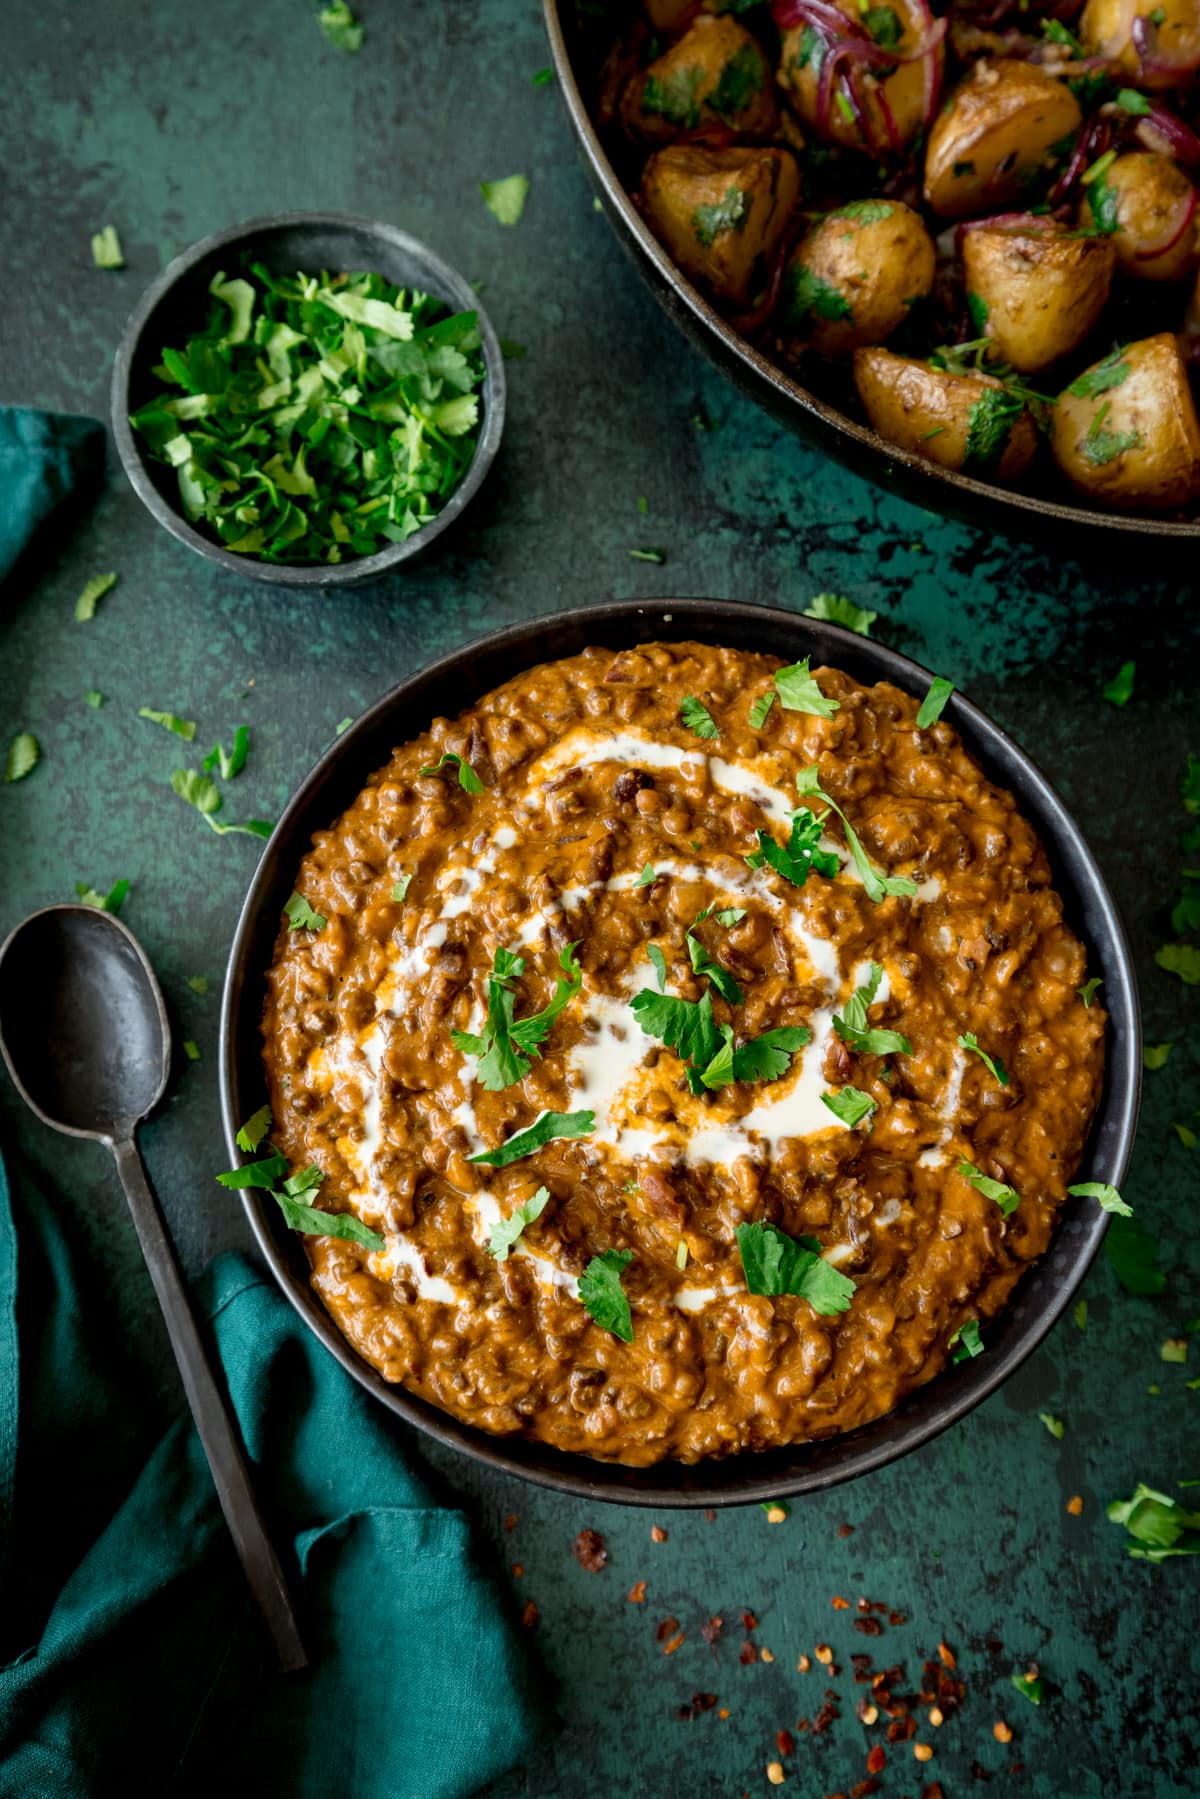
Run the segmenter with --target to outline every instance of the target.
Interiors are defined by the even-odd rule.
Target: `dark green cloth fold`
[[[0,407],[0,581],[6,578],[39,526],[81,485],[98,479],[103,470],[105,441],[103,426],[92,419],[17,407]]]
[[[11,1205],[0,1173],[0,1552],[6,1552],[0,1607],[10,1663],[0,1670],[0,1794],[5,1799],[100,1799],[132,1790],[160,1795],[251,1791],[300,1799],[440,1799],[472,1793],[530,1754],[540,1730],[525,1646],[471,1553],[467,1519],[438,1505],[408,1466],[396,1428],[309,1334],[277,1289],[242,1256],[222,1256],[204,1275],[200,1294],[276,1541],[291,1551],[310,1668],[301,1675],[277,1676],[222,1521],[191,1420],[179,1419],[139,1465],[144,1433],[137,1389],[122,1372],[101,1306],[80,1299],[64,1235],[45,1196]],[[10,1640],[14,1616],[31,1632],[26,1642]]]

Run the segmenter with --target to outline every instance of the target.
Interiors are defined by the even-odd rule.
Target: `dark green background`
[[[215,1074],[220,975],[256,844],[214,837],[169,791],[170,772],[246,721],[254,747],[226,811],[273,817],[343,719],[437,653],[495,625],[613,596],[703,594],[801,607],[822,588],[877,609],[876,636],[952,677],[1030,749],[1063,791],[1098,851],[1137,946],[1148,1040],[1177,1042],[1167,1070],[1150,1076],[1128,1197],[1161,1235],[1169,1286],[1160,1301],[1129,1298],[1102,1264],[1089,1277],[1087,1334],[1065,1320],[1042,1351],[978,1413],[915,1457],[846,1489],[800,1503],[778,1528],[754,1510],[664,1517],[670,1540],[652,1545],[647,1514],[559,1499],[440,1453],[428,1459],[481,1524],[499,1566],[525,1565],[514,1592],[539,1604],[538,1640],[566,1727],[553,1748],[497,1795],[727,1795],[763,1791],[776,1729],[816,1710],[825,1681],[795,1668],[817,1640],[907,1661],[911,1678],[942,1635],[957,1647],[970,1695],[924,1772],[953,1796],[975,1791],[971,1761],[996,1772],[988,1792],[1179,1799],[1198,1790],[1193,1648],[1197,1563],[1134,1564],[1102,1508],[1141,1477],[1162,1487],[1200,1473],[1198,1370],[1160,1365],[1158,1344],[1197,1311],[1196,1165],[1169,1127],[1200,1105],[1196,996],[1152,965],[1177,880],[1184,751],[1200,748],[1195,567],[1180,552],[1143,546],[1122,574],[1108,549],[1091,567],[942,522],[839,470],[734,396],[668,326],[595,210],[554,90],[530,85],[547,54],[533,0],[458,6],[361,0],[368,42],[356,57],[326,47],[305,0],[97,0],[88,6],[52,0],[7,19],[8,102],[0,113],[5,399],[104,416],[113,347],[136,296],[170,256],[208,231],[274,208],[340,208],[387,219],[423,238],[479,283],[497,330],[529,347],[510,367],[510,419],[498,464],[465,520],[408,574],[365,591],[300,598],[216,573],[154,526],[114,467],[103,499],[14,580],[0,610],[5,726],[37,733],[44,759],[29,780],[0,792],[4,931],[29,908],[130,877],[125,916],[155,960],[178,1034],[201,1044],[143,1137],[148,1163],[189,1267],[247,1236],[234,1200],[210,1179],[223,1160]],[[96,1272],[152,1366],[165,1366],[164,1342],[104,1154],[35,1129],[5,1083],[0,1120],[8,1153],[69,1196]],[[846,1716],[820,1741],[803,1740],[785,1790],[817,1795],[863,1778],[866,1744],[845,1675]],[[833,1592],[886,1599],[911,1622],[867,1645],[829,1605]],[[477,183],[519,171],[533,182],[524,220],[506,231],[483,208]],[[122,577],[90,625],[73,622],[73,601],[88,575],[110,568]],[[194,753],[135,715],[144,703],[199,720]],[[739,1666],[736,1614],[755,1611],[775,1663]],[[88,237],[107,221],[119,227],[129,268],[94,271]],[[606,1534],[611,1566],[596,1576],[575,1564],[570,1543],[585,1524]],[[1010,1672],[1037,1658],[1053,1687],[1037,1712],[1011,1690]],[[1139,664],[1135,699],[1118,713],[1097,689],[1129,656]],[[896,1750],[883,1790],[917,1795],[923,1770]],[[694,1690],[716,1691],[731,1717],[675,1718]],[[716,1664],[697,1627],[719,1611],[730,1627]],[[664,1660],[653,1631],[671,1612],[688,1640]],[[1060,1444],[1036,1420],[1040,1408],[1066,1419]],[[1007,1752],[990,1735],[1000,1714],[1018,1731]],[[667,552],[661,568],[629,557],[645,545]],[[623,1600],[635,1579],[649,1582],[645,1608]],[[206,1000],[183,985],[196,972],[211,979]]]

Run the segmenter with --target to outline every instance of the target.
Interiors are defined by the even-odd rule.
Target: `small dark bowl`
[[[1200,519],[1180,521],[1092,508],[1077,498],[1055,468],[1034,474],[1040,493],[1049,485],[1051,496],[996,485],[940,467],[892,444],[787,373],[738,332],[680,270],[646,224],[626,188],[591,117],[588,97],[621,21],[620,8],[598,9],[582,0],[543,0],[543,11],[556,77],[574,135],[596,192],[621,244],[666,312],[708,360],[739,389],[783,424],[854,471],[919,505],[975,527],[1027,538],[1056,553],[1110,553],[1122,542],[1132,557],[1148,537],[1193,542],[1200,538]]]
[[[265,849],[240,914],[224,988],[220,1048],[223,1117],[230,1157],[237,1162],[236,1129],[263,1102],[260,1015],[281,912],[314,831],[329,828],[396,747],[423,731],[435,715],[453,716],[492,688],[535,664],[601,645],[616,650],[649,640],[696,640],[835,665],[866,684],[886,680],[923,695],[931,676],[914,661],[839,627],[766,607],[686,599],[615,603],[529,621],[468,644],[387,693],[326,752],[290,802]],[[246,1188],[242,1199],[261,1249],[282,1288],[306,1322],[340,1363],[393,1413],[486,1464],[577,1496],[646,1505],[693,1507],[763,1500],[821,1490],[884,1465],[929,1440],[992,1393],[1033,1351],[1071,1301],[1104,1235],[1108,1217],[1092,1200],[1068,1200],[1049,1252],[1022,1278],[1008,1307],[987,1329],[986,1354],[944,1372],[873,1423],[828,1440],[688,1466],[673,1461],[635,1470],[476,1430],[386,1380],[351,1349],[311,1288],[307,1258],[270,1199]],[[971,703],[955,693],[944,714],[990,777],[1011,791],[1047,849],[1068,921],[1089,948],[1089,971],[1102,977],[1110,1020],[1104,1088],[1079,1178],[1121,1183],[1130,1158],[1140,1095],[1141,1038],[1134,968],[1123,925],[1090,852],[1059,796],[1024,753]]]
[[[393,226],[341,214],[296,212],[254,219],[208,236],[173,260],[142,297],[129,320],[114,362],[111,398],[114,437],[123,466],[137,494],[158,522],[188,547],[226,570],[273,584],[303,588],[358,585],[387,574],[426,550],[461,514],[483,482],[499,447],[504,422],[506,390],[502,356],[496,336],[469,283],[423,244]],[[376,553],[335,564],[275,564],[253,555],[234,553],[187,521],[180,509],[174,471],[146,455],[129,418],[163,386],[152,373],[165,346],[181,343],[205,323],[209,305],[208,285],[219,271],[234,275],[253,259],[275,272],[374,272],[401,286],[417,288],[442,300],[453,311],[476,311],[486,372],[480,395],[481,422],[473,461],[439,513],[410,538]]]

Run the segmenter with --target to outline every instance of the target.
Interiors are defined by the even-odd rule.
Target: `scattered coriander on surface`
[[[1040,1705],[1043,1697],[1043,1682],[1034,1670],[1023,1674],[1013,1674],[1011,1678],[1012,1686],[1033,1705]],[[1049,1427],[1058,1424],[1058,1429],[1052,1433],[1061,1437],[1062,1431],[1060,1420],[1049,1420],[1049,1414],[1038,1414]]]
[[[20,732],[11,740],[7,756],[4,779],[6,783],[14,783],[27,777],[40,759],[40,749],[37,738],[30,732]]]
[[[1056,1417],[1048,1412],[1038,1412],[1039,1420],[1051,1435],[1059,1441],[1063,1438],[1065,1431],[1065,1426],[1061,1418]]]
[[[1190,986],[1200,985],[1200,947],[1184,944],[1167,944],[1155,951],[1154,960],[1157,966],[1169,973],[1176,974],[1184,984]]]
[[[85,693],[85,703],[93,709],[99,709],[103,703],[104,699],[104,695],[98,690],[92,689]]]
[[[270,837],[273,827],[268,821],[251,819],[242,824],[226,824],[218,822],[213,815],[222,807],[222,797],[214,782],[196,771],[177,769],[171,775],[171,787],[178,797],[198,811],[216,834],[221,835],[240,833],[263,839]]]
[[[185,983],[191,991],[199,996],[204,996],[208,993],[209,985],[207,977],[202,975],[194,975],[185,978]]]
[[[346,716],[341,719],[335,728],[335,737],[340,737],[353,724],[354,720],[352,716]]]
[[[824,593],[816,596],[804,609],[805,616],[840,624],[861,635],[870,636],[870,626],[878,619],[878,614],[857,606],[844,596]]]
[[[216,769],[225,780],[235,778],[243,769],[247,760],[249,745],[249,728],[243,725],[236,728],[232,750],[227,753],[222,743],[218,742],[203,760],[203,767],[209,775]]]
[[[1166,1065],[1173,1046],[1171,1042],[1155,1045],[1147,1044],[1143,1045],[1143,1067],[1149,1071],[1158,1071]]]
[[[201,1054],[199,1046],[194,1040],[184,1040],[182,1047],[185,1055],[189,1061],[196,1062],[201,1059]]]
[[[324,38],[333,48],[346,53],[355,53],[361,49],[364,38],[364,27],[357,19],[346,0],[331,0],[317,14],[318,26]]]
[[[196,729],[195,721],[184,719],[169,711],[162,711],[147,707],[140,707],[137,716],[155,723],[186,741],[194,740]]]
[[[77,895],[83,904],[115,914],[120,908],[128,894],[131,883],[126,877],[116,881],[107,894],[103,894],[86,883],[76,882],[75,887]]]
[[[821,848],[822,822],[808,807],[801,807],[792,816],[789,838],[786,845],[781,845],[768,830],[760,827],[757,833],[759,848],[744,858],[752,869],[768,866],[795,887],[804,887],[810,873],[833,879],[841,868],[836,853]]]
[[[531,78],[531,84],[535,87],[541,87],[549,85],[553,82],[554,74],[552,67],[546,67],[537,71]]]
[[[642,548],[631,548],[629,552],[630,556],[637,560],[655,564],[665,564],[667,559],[664,551],[660,549]]]
[[[1088,1300],[1080,1299],[1073,1308],[1072,1313],[1073,1320],[1077,1328],[1082,1332],[1086,1331],[1088,1316]]]
[[[1132,1217],[1132,1210],[1122,1198],[1115,1186],[1108,1183],[1086,1182],[1070,1186],[1067,1190],[1069,1195],[1096,1199],[1104,1211],[1125,1217]]]
[[[1188,1352],[1188,1343],[1186,1337],[1172,1337],[1164,1340],[1160,1346],[1160,1359],[1167,1364],[1183,1365],[1187,1362]]]
[[[1115,676],[1102,687],[1100,696],[1117,707],[1124,707],[1132,696],[1134,687],[1136,664],[1133,660],[1123,663]]]
[[[1192,1151],[1197,1148],[1198,1140],[1197,1133],[1188,1126],[1179,1122],[1174,1122],[1172,1127],[1176,1133],[1181,1144],[1185,1150]]]
[[[98,601],[114,587],[119,577],[115,572],[92,576],[85,585],[76,602],[74,617],[77,621],[84,622],[91,620],[95,614]]]
[[[1124,1526],[1133,1541],[1127,1545],[1129,1554],[1136,1559],[1160,1562],[1171,1556],[1200,1553],[1200,1513],[1187,1511],[1168,1495],[1139,1482],[1129,1500],[1110,1502],[1105,1511],[1110,1521]]]
[[[510,227],[516,225],[522,217],[530,187],[530,181],[526,176],[518,174],[495,181],[480,183],[480,191],[487,208],[501,225]]]
[[[110,223],[91,236],[91,252],[94,266],[100,269],[119,270],[126,266],[117,229]]]

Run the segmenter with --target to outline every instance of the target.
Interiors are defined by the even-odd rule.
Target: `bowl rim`
[[[177,254],[143,292],[128,318],[115,355],[110,390],[112,429],[120,461],[135,492],[160,525],[198,554],[229,571],[273,585],[310,588],[356,585],[384,576],[430,546],[458,518],[482,484],[496,456],[504,428],[507,393],[503,356],[493,325],[466,278],[421,240],[386,222],[334,211],[293,210],[257,216],[209,234]],[[476,311],[484,356],[482,426],[470,466],[440,512],[410,538],[369,555],[337,564],[276,564],[233,552],[199,532],[162,494],[151,476],[130,422],[130,385],[139,348],[153,314],[164,298],[217,250],[244,250],[265,233],[302,229],[349,230],[374,237],[421,262],[440,286],[435,296],[458,310]]]
[[[1103,1239],[1110,1216],[1091,1201],[1068,1200],[1047,1253],[1026,1273],[991,1329],[1007,1327],[1010,1340],[914,1389],[890,1412],[855,1431],[783,1450],[753,1451],[690,1465],[667,1460],[641,1470],[563,1452],[525,1438],[488,1435],[386,1380],[349,1345],[313,1292],[303,1251],[257,1189],[242,1189],[242,1203],[261,1252],[288,1299],[340,1364],[391,1411],[438,1441],[494,1468],[582,1498],[673,1508],[749,1503],[821,1491],[887,1464],[921,1446],[986,1399],[1037,1347],[1070,1303]],[[497,683],[492,664],[524,655],[511,672],[547,659],[538,646],[564,631],[583,644],[621,645],[647,640],[720,642],[722,632],[745,647],[761,647],[768,634],[829,665],[868,671],[855,678],[891,681],[915,693],[924,692],[933,676],[912,658],[840,627],[777,608],[724,600],[672,598],[604,602],[525,620],[461,644],[388,690],[322,754],[289,801],[253,875],[240,911],[226,971],[220,1018],[219,1075],[224,1132],[232,1164],[237,1162],[236,1130],[259,1102],[241,1088],[242,1044],[252,1032],[255,1070],[265,964],[255,960],[254,939],[273,892],[286,889],[314,831],[333,822],[322,795],[331,778],[361,760],[352,794],[386,758],[377,748],[395,714],[403,743],[426,725],[426,693],[451,680],[459,707],[472,703]],[[945,711],[973,754],[987,766],[1001,759],[1021,811],[1045,837],[1052,824],[1060,849],[1053,861],[1055,886],[1081,910],[1087,901],[1101,923],[1089,931],[1089,963],[1103,970],[1109,1024],[1104,1085],[1078,1176],[1120,1183],[1129,1167],[1141,1092],[1141,1032],[1136,977],[1126,929],[1094,858],[1065,804],[1037,765],[980,709],[955,690]],[[1017,1300],[1054,1254],[1068,1221],[1078,1241],[1041,1310],[1016,1323]],[[774,1464],[788,1455],[801,1466],[782,1472]],[[834,1467],[821,1467],[821,1450],[837,1456]]]
[[[1200,536],[1200,520],[1174,521],[1143,514],[1104,512],[983,481],[924,459],[888,441],[850,415],[824,401],[764,355],[728,323],[669,256],[644,221],[615,170],[590,115],[576,76],[562,22],[563,0],[542,0],[544,25],[563,102],[593,178],[599,187],[609,213],[616,216],[663,286],[674,296],[667,309],[674,318],[681,306],[691,318],[682,322],[700,338],[716,337],[739,366],[742,379],[770,390],[775,400],[810,416],[829,432],[859,446],[868,465],[864,471],[876,484],[886,482],[889,469],[875,466],[881,461],[900,465],[912,479],[911,485],[928,491],[907,496],[912,504],[947,509],[946,490],[979,502],[1033,515],[1044,527],[1051,524],[1100,528],[1121,536],[1193,540]]]

